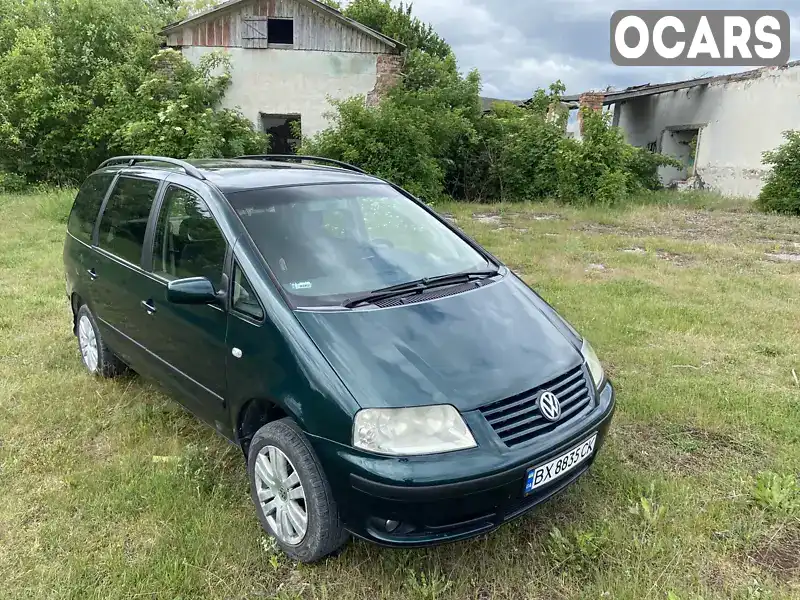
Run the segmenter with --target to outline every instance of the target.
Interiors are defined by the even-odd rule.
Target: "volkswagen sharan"
[[[263,156],[237,159],[184,161],[161,157],[120,157],[107,161],[82,184],[69,217],[64,256],[67,292],[82,362],[91,374],[110,378],[130,369],[157,382],[200,419],[240,448],[245,455],[254,506],[260,523],[291,558],[311,563],[340,549],[351,534],[389,547],[417,547],[464,539],[489,532],[563,491],[589,469],[607,436],[616,396],[591,346],[538,295],[490,253],[400,187],[340,162],[315,157]]]

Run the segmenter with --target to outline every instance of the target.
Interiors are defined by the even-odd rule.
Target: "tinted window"
[[[255,293],[246,277],[237,263],[234,266],[232,304],[234,310],[249,316],[257,320],[263,319],[264,313]]]
[[[221,282],[226,250],[226,243],[205,202],[195,194],[182,188],[171,186],[167,189],[158,220],[153,257],[153,272],[169,279],[178,279],[192,277],[206,277],[218,288]]]
[[[486,269],[489,263],[482,255],[416,203],[385,184],[332,184],[256,190],[230,193],[228,197],[251,236],[285,291],[298,297],[296,301],[301,305],[337,304],[352,295],[425,278]]]
[[[81,187],[78,193],[68,220],[68,231],[77,238],[87,243],[91,243],[93,230],[102,202],[113,179],[114,175],[109,173],[91,175]]]
[[[111,195],[101,218],[99,229],[99,247],[104,249],[134,264],[139,264],[150,210],[159,185],[158,181],[125,177],[120,177]]]

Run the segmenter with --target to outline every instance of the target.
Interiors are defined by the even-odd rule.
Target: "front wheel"
[[[249,448],[248,463],[252,499],[262,526],[277,542],[283,551],[292,559],[308,563],[318,561],[343,546],[349,537],[339,519],[338,510],[329,485],[321,466],[305,436],[291,419],[287,418],[264,425],[254,436]]]

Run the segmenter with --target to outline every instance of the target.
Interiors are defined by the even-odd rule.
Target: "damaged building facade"
[[[340,12],[314,0],[230,0],[213,8],[166,27],[162,32],[168,46],[179,50],[194,64],[210,52],[223,50],[230,57],[232,82],[224,97],[223,106],[240,110],[261,131],[272,134],[272,152],[287,153],[297,142],[295,138],[298,125],[304,136],[311,136],[330,125],[326,114],[331,111],[330,99],[344,99],[359,95],[374,103],[389,89],[399,76],[402,63],[402,44],[344,16]]]
[[[781,67],[764,68],[742,73],[663,84],[637,86],[618,91],[592,92],[564,99],[595,109],[606,106],[613,110],[613,123],[621,129],[629,143],[676,157],[682,164],[682,168],[664,167],[659,173],[664,185],[709,189],[731,196],[755,197],[760,193],[767,168],[762,162],[762,153],[774,149],[783,142],[782,132],[800,128],[800,61]]]

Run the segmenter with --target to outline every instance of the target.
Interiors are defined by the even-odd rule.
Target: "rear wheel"
[[[125,371],[126,367],[113,353],[102,338],[94,317],[86,305],[82,305],[79,309],[76,318],[76,330],[79,348],[83,364],[91,374],[107,378],[118,376]]]
[[[337,506],[322,468],[304,434],[291,419],[287,418],[264,425],[254,436],[249,449],[248,464],[252,499],[262,526],[277,542],[283,551],[291,558],[303,562],[315,562],[336,551],[347,541],[348,535],[340,523]]]

